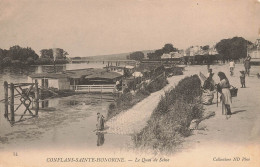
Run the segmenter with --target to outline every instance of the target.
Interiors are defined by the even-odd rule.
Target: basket
[[[237,97],[238,88],[231,86],[230,91],[232,97]]]

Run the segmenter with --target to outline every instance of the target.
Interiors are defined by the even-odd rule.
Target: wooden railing
[[[108,85],[80,85],[70,86],[70,89],[80,92],[95,92],[112,93],[116,91],[116,85],[112,84]]]

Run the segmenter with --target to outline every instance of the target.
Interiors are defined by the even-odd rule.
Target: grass
[[[134,95],[130,92],[128,91],[124,91],[122,95],[117,99],[115,103],[111,103],[109,106],[109,108],[106,119],[108,120],[110,119],[121,112],[131,108],[136,104],[141,101],[152,93],[162,89],[163,87],[167,85],[168,82],[166,77],[162,76],[157,78],[154,81],[149,84],[143,84],[142,88],[140,87],[136,92]]]
[[[155,150],[162,151],[172,151],[174,147],[181,143],[183,137],[189,136],[190,134],[189,126],[192,120],[195,119],[201,118],[203,113],[202,106],[200,99],[201,95],[201,83],[199,77],[196,75],[189,77],[187,77],[181,80],[176,87],[169,91],[165,93],[165,96],[161,97],[159,104],[153,112],[151,117],[146,127],[142,131],[138,133],[133,136],[133,140],[136,147],[143,148],[151,148]]]

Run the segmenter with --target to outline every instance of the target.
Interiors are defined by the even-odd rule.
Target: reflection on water
[[[89,149],[103,145],[102,148],[111,148],[120,147],[120,142],[122,143],[131,138],[121,135],[122,136],[117,136],[109,134],[106,135],[106,144],[104,141],[104,134],[93,132],[96,128],[96,116],[99,111],[102,115],[106,116],[109,104],[114,101],[113,95],[103,94],[81,94],[72,96],[52,99],[41,100],[39,104],[39,109],[38,116],[33,116],[30,114],[24,112],[25,107],[22,106],[19,110],[15,112],[15,123],[10,125],[9,120],[10,117],[4,117],[4,103],[0,103],[0,149],[23,148],[35,148],[44,147],[42,148],[50,147],[52,148],[68,146],[78,148],[84,147]],[[49,72],[53,71],[53,67],[49,66],[30,66],[32,67],[17,68],[11,67],[0,69],[0,84],[6,81],[9,83],[26,83],[28,80],[28,75],[41,72]],[[55,67],[57,71],[88,68],[94,68],[96,67],[101,68],[105,65],[96,63],[90,64],[68,64],[64,66]],[[0,90],[0,100],[4,98],[4,92]],[[19,99],[15,103],[15,107],[20,104]],[[16,122],[22,118],[23,121]],[[33,103],[32,109],[36,106]]]
[[[97,137],[97,146],[102,146],[103,145],[105,140],[104,135],[104,133],[100,132],[98,132],[96,133]]]
[[[29,115],[24,116],[23,121],[17,121],[10,126],[9,121],[3,121],[2,117],[0,117],[1,131],[0,136],[0,146],[5,143],[6,144],[2,146],[11,145],[20,141],[22,143],[30,142],[31,140],[35,141],[48,140],[48,145],[53,145],[57,146],[68,142],[72,142],[78,146],[84,143],[89,146],[91,145],[96,147],[104,144],[104,135],[93,132],[96,128],[96,119],[97,111],[104,115],[108,114],[107,113],[108,106],[113,99],[112,95],[81,94],[68,97],[59,98],[44,100],[40,102],[40,108],[37,117],[33,116],[29,119]],[[0,104],[1,116],[4,107],[3,102]],[[100,144],[97,145],[97,136],[98,138],[98,143]],[[20,118],[16,118],[16,120]]]

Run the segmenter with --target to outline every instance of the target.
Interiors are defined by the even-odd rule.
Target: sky
[[[22,47],[30,47],[39,54],[41,49],[54,48],[61,48],[67,51],[70,57],[102,55],[156,49],[162,48],[164,44],[171,43],[179,49],[184,49],[193,45],[212,45],[223,39],[239,36],[254,42],[258,36],[260,29],[260,0],[0,0],[0,48],[7,49],[14,45],[19,45]]]

